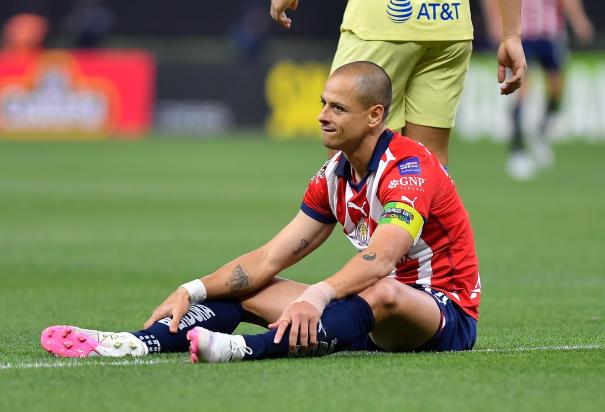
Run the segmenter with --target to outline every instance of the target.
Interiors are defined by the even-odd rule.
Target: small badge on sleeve
[[[389,202],[384,207],[383,211],[378,224],[394,224],[401,227],[410,233],[414,240],[416,242],[424,223],[422,216],[411,206],[402,202]]]
[[[399,162],[398,167],[399,173],[401,176],[410,175],[420,175],[421,173],[420,161],[418,157],[408,157]]]

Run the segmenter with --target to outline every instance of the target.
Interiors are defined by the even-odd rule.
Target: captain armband
[[[390,202],[385,205],[378,224],[393,224],[403,228],[410,233],[415,244],[420,234],[424,223],[423,219],[418,211],[406,203],[400,202]]]

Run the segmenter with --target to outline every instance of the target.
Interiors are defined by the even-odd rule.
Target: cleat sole
[[[40,338],[40,344],[50,354],[61,357],[88,357],[100,343],[81,334],[73,333],[74,329],[70,326],[51,326],[43,331]]]

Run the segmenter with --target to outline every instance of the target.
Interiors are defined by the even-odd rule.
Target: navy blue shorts
[[[527,40],[523,41],[523,48],[528,62],[537,61],[544,70],[551,71],[560,71],[563,65],[565,59],[566,51],[565,40],[549,40],[545,39],[541,40],[535,39],[537,40]]]
[[[475,344],[477,333],[477,321],[472,317],[464,312],[457,304],[452,301],[443,293],[426,287],[410,285],[431,295],[438,305],[442,315],[441,327],[429,341],[417,348],[407,351],[410,352],[427,352],[458,351],[471,350]],[[354,344],[350,349],[352,350],[373,351],[382,351],[369,336]]]
[[[428,342],[413,350],[414,352],[435,351],[456,351],[471,350],[475,344],[477,332],[477,321],[472,317],[464,312],[457,304],[452,301],[442,292],[428,288],[417,288],[430,294],[435,300],[438,305],[442,315],[442,323],[439,330],[436,333]]]

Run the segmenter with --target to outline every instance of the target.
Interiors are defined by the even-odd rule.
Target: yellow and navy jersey
[[[344,15],[340,31],[350,31],[364,40],[409,41],[457,41],[473,39],[473,29],[469,4],[469,0],[349,0]]]

